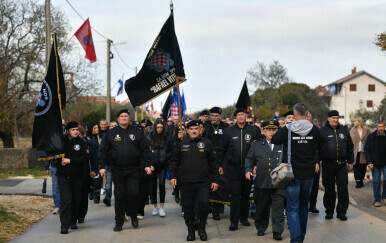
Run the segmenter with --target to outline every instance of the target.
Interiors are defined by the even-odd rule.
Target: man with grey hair
[[[287,215],[290,234],[291,242],[304,242],[307,227],[308,213],[308,206],[315,173],[319,171],[319,157],[318,159],[320,145],[319,134],[319,129],[306,120],[307,108],[305,104],[298,103],[293,107],[294,113],[295,121],[278,130],[278,132],[272,136],[271,142],[278,145],[283,144],[283,159],[282,163],[287,163],[288,145],[288,130],[291,125],[291,147],[291,163],[294,175],[294,179],[289,184],[286,189],[287,209]]]

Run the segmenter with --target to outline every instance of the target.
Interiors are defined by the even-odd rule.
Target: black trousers
[[[62,227],[68,227],[72,224],[75,224],[79,213],[80,203],[81,199],[82,185],[83,185],[82,176],[78,176],[72,177],[58,176],[59,189],[60,195],[60,219]]]
[[[143,215],[144,217],[144,210],[146,203],[146,202],[148,199],[149,192],[150,176],[149,176],[145,173],[143,173],[140,177],[140,191],[138,207],[137,214]]]
[[[310,196],[309,208],[314,208],[316,207],[318,192],[319,188],[320,176],[320,170],[319,173],[315,173],[314,178],[313,184]]]
[[[361,164],[360,161],[361,152],[358,152],[357,155],[357,157],[355,165],[353,167],[354,171],[354,175],[355,181],[358,181],[363,182],[363,181],[365,177],[366,172],[367,164]]]
[[[220,203],[217,203],[213,202],[212,205],[212,215],[218,215],[220,214],[222,210],[224,205]]]
[[[338,202],[336,207],[336,211],[338,215],[345,215],[347,211],[349,203],[348,188],[348,170],[346,164],[342,165],[337,165],[336,162],[330,161],[322,161],[322,179],[323,185],[325,189],[325,192],[323,200],[324,206],[326,210],[326,214],[332,214],[334,213],[336,198],[335,184],[336,184],[338,195]]]
[[[254,193],[254,198],[256,206],[256,214],[255,225],[258,232],[265,232],[268,226],[270,213],[271,211],[272,227],[272,232],[275,233],[282,234],[284,227],[284,207],[285,189],[265,189],[255,188]]]
[[[208,214],[209,201],[210,189],[211,185],[210,182],[183,182],[181,188],[181,199],[182,209],[184,213],[185,224],[189,227],[194,225],[196,221],[195,218],[195,206],[197,206],[197,213],[200,223],[200,225],[205,226]]]
[[[137,169],[133,169],[122,171],[118,171],[112,170],[112,178],[114,183],[116,195],[115,198],[115,220],[120,223],[124,223],[125,210],[131,218],[133,220],[137,219],[137,214],[140,192],[139,194],[140,184],[140,173],[139,168],[135,168]]]
[[[244,168],[239,166],[229,166],[229,179],[231,192],[230,207],[231,207],[230,214],[230,219],[231,223],[237,224],[240,220],[247,220],[249,213],[249,198],[252,182],[246,179],[244,175]]]
[[[88,211],[88,203],[89,199],[88,197],[90,190],[91,179],[88,174],[87,176],[88,176],[87,180],[86,178],[83,178],[83,183],[81,191],[80,201],[80,205],[79,212],[77,218],[78,219],[84,219]]]
[[[160,203],[164,203],[165,201],[165,193],[166,195],[165,186],[165,182],[167,171],[167,165],[164,165],[159,167],[152,173],[151,178],[151,191],[150,196],[152,205],[157,203],[157,182],[158,180],[159,189],[159,193]]]

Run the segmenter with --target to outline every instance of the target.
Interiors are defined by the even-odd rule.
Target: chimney
[[[355,67],[351,70],[351,74],[355,74],[356,72],[356,67]]]

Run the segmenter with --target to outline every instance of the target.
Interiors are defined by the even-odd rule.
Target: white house
[[[331,83],[325,86],[327,90],[327,95],[331,95],[330,110],[338,110],[340,114],[340,124],[346,124],[350,123],[350,114],[352,114],[359,109],[376,110],[385,96],[386,90],[386,82],[364,71],[357,72],[355,66],[350,75],[349,75]]]

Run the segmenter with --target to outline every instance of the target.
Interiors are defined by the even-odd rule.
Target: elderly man
[[[138,228],[137,210],[139,201],[140,175],[141,161],[145,166],[145,170],[148,175],[151,174],[151,170],[150,151],[146,137],[137,127],[130,125],[130,118],[128,109],[123,109],[118,112],[116,117],[119,125],[108,131],[102,145],[100,157],[100,171],[101,176],[105,176],[106,172],[106,164],[110,164],[116,193],[115,204],[115,216],[116,224],[114,228],[116,232],[121,231],[124,221],[126,208],[131,219],[131,223],[134,228]]]
[[[245,175],[247,180],[251,180],[254,174],[256,174],[256,178],[254,184],[254,198],[256,205],[256,215],[255,224],[258,236],[263,236],[265,231],[268,228],[270,211],[271,210],[273,239],[278,240],[283,240],[281,235],[284,229],[284,205],[285,189],[275,189],[273,186],[270,174],[273,169],[278,166],[280,156],[282,152],[282,145],[275,145],[271,143],[272,136],[276,133],[279,127],[279,122],[274,120],[264,122],[262,126],[265,139],[253,142],[245,160]]]
[[[335,184],[336,184],[338,195],[338,202],[336,206],[337,217],[342,221],[348,220],[346,214],[349,205],[348,184],[348,170],[352,170],[352,165],[354,161],[354,156],[353,152],[354,146],[349,132],[347,128],[339,124],[339,111],[333,110],[328,113],[328,120],[325,125],[320,130],[321,149],[320,150],[320,159],[322,162],[322,182],[325,189],[325,193],[323,199],[326,214],[325,219],[329,220],[333,218],[335,206],[336,198]]]
[[[176,148],[173,157],[170,162],[170,184],[174,189],[178,182],[182,185],[181,189],[182,193],[182,209],[184,213],[185,222],[188,227],[188,232],[187,241],[191,241],[195,240],[195,215],[194,208],[196,203],[198,209],[199,223],[198,233],[202,241],[207,241],[207,235],[205,230],[208,213],[209,199],[210,190],[216,191],[218,187],[217,181],[218,179],[218,166],[216,161],[213,147],[208,139],[200,137],[200,125],[198,120],[193,120],[188,123],[187,128],[188,136],[183,138]],[[180,181],[177,181],[177,173],[180,172]]]
[[[245,169],[244,171],[245,158],[250,148],[252,141],[259,139],[261,137],[261,133],[258,127],[247,124],[246,121],[248,113],[244,108],[238,108],[234,113],[237,121],[236,125],[230,127],[226,129],[221,139],[221,157],[219,171],[221,175],[223,172],[222,163],[225,162],[228,164],[228,179],[230,184],[231,198],[231,205],[230,218],[231,224],[229,228],[230,231],[238,230],[238,224],[240,221],[243,226],[251,226],[247,219],[249,212],[249,197],[251,186],[251,182],[245,178]]]
[[[385,122],[378,122],[377,125],[376,130],[367,137],[364,150],[367,163],[369,168],[372,169],[373,182],[374,204],[375,207],[381,207],[381,198],[386,206],[386,143]],[[383,173],[383,191],[382,196],[380,187],[381,181],[381,173]]]
[[[291,242],[303,242],[305,238],[307,228],[308,212],[308,205],[315,172],[319,171],[318,157],[320,144],[319,135],[319,129],[306,120],[306,116],[308,111],[305,104],[297,103],[293,109],[295,121],[282,128],[272,137],[271,142],[278,145],[283,144],[283,163],[287,163],[288,139],[289,126],[291,126],[291,162],[294,178],[289,184],[286,189],[287,209],[287,215],[290,232]]]

